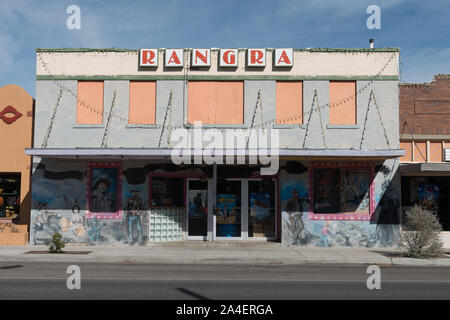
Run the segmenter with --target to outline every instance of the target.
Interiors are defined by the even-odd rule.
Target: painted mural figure
[[[339,170],[331,169],[326,169],[324,170],[315,170],[314,177],[314,213],[340,213],[340,198],[338,193],[339,183]]]
[[[138,196],[139,190],[133,189],[129,192],[133,195],[127,199],[126,204],[127,215],[128,233],[128,242],[130,245],[134,243],[133,234],[133,224],[136,224],[139,245],[143,245],[143,239],[141,219],[141,214],[144,207],[142,198]]]
[[[322,227],[321,232],[321,236],[320,236],[322,243],[322,245],[326,247],[330,246],[330,244],[328,236],[329,234],[332,235],[332,233],[329,227],[330,225],[330,221],[327,221],[325,225]]]
[[[289,217],[288,222],[288,228],[291,234],[294,239],[300,239],[301,243],[307,241],[307,237],[306,233],[304,229],[304,225],[302,217],[303,215],[303,204],[306,200],[299,197],[298,192],[295,188],[291,192],[292,197],[287,200],[284,205],[284,210],[288,213]]]
[[[39,205],[39,210],[33,221],[35,228],[34,239],[35,243],[46,241],[52,237],[55,233],[59,232],[59,219],[56,215],[52,214],[47,210],[47,206],[44,202]]]
[[[378,205],[380,212],[377,222],[376,237],[380,246],[387,246],[392,245],[395,241],[394,237],[396,236],[395,224],[398,224],[398,215],[400,204],[399,199],[396,197],[394,192],[391,187],[388,187]]]
[[[84,216],[80,214],[80,207],[76,205],[72,207],[72,212],[73,214],[71,218],[71,230],[75,236],[79,238],[83,238],[86,234],[86,230],[84,226]]]
[[[114,193],[108,192],[108,188],[109,188],[111,184],[109,179],[105,174],[95,181],[94,188],[92,195],[92,212],[115,212],[115,204]]]

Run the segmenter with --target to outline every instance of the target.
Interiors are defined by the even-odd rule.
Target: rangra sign
[[[211,49],[191,49],[190,52],[191,67],[211,67]],[[293,67],[293,48],[281,48],[273,50],[273,59],[274,67]],[[246,49],[246,67],[260,67],[264,68],[266,65],[266,49],[262,48],[255,49]],[[182,68],[184,65],[184,49],[164,49],[164,67],[175,67]],[[238,64],[239,49],[220,49],[218,54],[219,66],[222,67],[232,67],[236,68]],[[140,49],[139,62],[139,67],[158,67],[158,49]]]

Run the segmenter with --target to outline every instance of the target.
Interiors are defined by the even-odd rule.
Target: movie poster
[[[419,205],[423,208],[434,212],[438,212],[439,210],[439,187],[435,185],[431,185],[421,184],[418,187],[418,197]]]
[[[232,224],[236,222],[236,212],[235,210],[236,206],[237,198],[235,194],[218,194],[217,201],[217,224]]]
[[[267,193],[251,193],[250,196],[250,216],[256,220],[262,221],[267,220],[270,214],[270,195]]]
[[[207,213],[207,202],[208,190],[189,190],[189,216],[192,217],[203,217],[208,214]]]

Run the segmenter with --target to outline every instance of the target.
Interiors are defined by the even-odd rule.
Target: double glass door
[[[187,184],[187,224],[188,240],[227,240],[276,239],[276,183],[275,179],[221,179],[217,181],[216,198],[216,210],[212,209],[213,197],[212,180],[188,179]]]

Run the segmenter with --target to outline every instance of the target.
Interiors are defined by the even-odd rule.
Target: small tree
[[[406,220],[403,226],[402,237],[402,246],[407,250],[405,254],[407,256],[417,258],[421,258],[440,257],[444,252],[442,242],[439,235],[442,229],[442,227],[436,215],[430,211],[416,205],[408,211],[406,215]]]
[[[49,247],[49,252],[54,253],[61,253],[64,251],[62,250],[65,246],[65,244],[63,240],[62,239],[62,235],[58,233],[56,233],[52,236],[52,240],[50,242],[49,240],[47,244]]]

